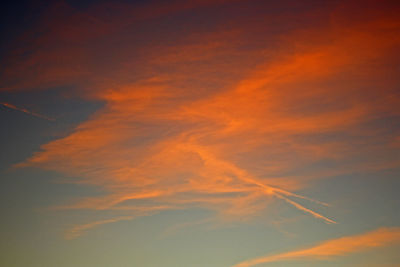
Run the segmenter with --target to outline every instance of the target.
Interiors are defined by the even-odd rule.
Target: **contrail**
[[[2,105],[8,108],[22,112],[39,118],[45,119],[49,121],[55,121],[55,119],[50,117],[48,117],[44,115],[33,112],[30,111],[24,108],[21,108],[9,103],[4,102],[0,102],[0,105]]]

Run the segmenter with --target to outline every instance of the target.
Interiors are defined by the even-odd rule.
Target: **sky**
[[[155,267],[344,266],[390,267],[400,266],[400,199],[399,195],[400,147],[400,5],[397,1],[343,0],[320,1],[312,0],[202,0],[32,1],[6,2],[1,12],[0,73],[0,213],[0,265],[11,267]]]

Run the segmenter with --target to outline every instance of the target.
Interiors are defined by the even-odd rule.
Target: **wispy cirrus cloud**
[[[262,257],[245,261],[233,266],[236,267],[249,267],[264,263],[268,263],[280,261],[297,260],[324,260],[359,252],[370,249],[393,245],[400,242],[400,228],[396,227],[392,228],[380,228],[376,230],[358,235],[348,236],[343,237],[326,241],[312,247],[279,254]]]
[[[60,209],[113,210],[123,214],[119,218],[129,218],[131,210],[152,211],[161,206],[167,209],[185,209],[197,207],[214,211],[222,219],[248,220],[276,201],[283,201],[293,208],[329,224],[336,220],[300,203],[299,199],[328,205],[295,193],[308,185],[309,180],[367,168],[372,162],[377,169],[399,165],[395,158],[381,155],[390,155],[395,134],[389,130],[376,134],[375,120],[398,115],[399,96],[396,92],[396,77],[389,74],[395,71],[390,62],[400,44],[400,24],[396,14],[387,11],[384,15],[365,12],[365,16],[343,24],[349,15],[339,9],[321,11],[332,20],[315,19],[311,28],[283,30],[270,21],[284,21],[290,15],[265,17],[254,8],[268,9],[262,4],[250,8],[259,19],[255,22],[245,17],[229,23],[214,15],[209,27],[187,22],[187,27],[160,32],[154,25],[151,37],[141,31],[155,18],[171,25],[178,22],[159,13],[168,14],[169,10],[148,8],[141,19],[130,20],[129,10],[118,17],[107,16],[97,9],[89,10],[87,14],[68,9],[64,18],[53,18],[57,23],[44,23],[51,29],[35,39],[35,49],[27,59],[22,59],[5,73],[5,90],[18,90],[24,88],[43,88],[71,84],[77,87],[74,94],[89,100],[102,101],[105,105],[67,136],[43,145],[40,151],[18,166],[32,166],[61,172],[81,178],[77,182],[104,188],[104,196],[80,199],[75,203],[60,205]],[[108,220],[85,224],[70,235],[75,237],[94,226],[115,221]],[[179,9],[183,13],[196,7],[207,14],[210,1],[198,1],[202,5]],[[328,169],[318,165],[323,160],[334,166]],[[71,19],[67,30],[61,21]],[[18,79],[18,73],[25,73],[25,80]],[[298,17],[304,19],[308,13],[299,12]],[[229,11],[235,13],[242,6],[237,6]],[[388,66],[383,72],[378,66]]]
[[[66,230],[65,237],[66,239],[71,240],[69,239],[74,239],[80,236],[86,231],[95,227],[98,226],[106,224],[113,223],[126,220],[131,220],[135,217],[131,216],[121,216],[123,217],[119,217],[97,221],[93,221],[89,223],[85,224],[81,224],[73,227],[67,231]]]

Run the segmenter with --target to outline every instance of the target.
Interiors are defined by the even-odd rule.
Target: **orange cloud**
[[[80,89],[73,93],[90,100],[102,101],[105,105],[66,137],[47,143],[29,159],[17,166],[33,166],[65,173],[80,178],[72,182],[90,184],[104,189],[104,195],[96,198],[84,198],[75,203],[60,206],[60,208],[126,211],[128,215],[134,210],[180,209],[198,207],[215,211],[221,218],[247,220],[276,201],[283,201],[295,209],[327,223],[336,223],[332,219],[295,201],[301,199],[322,203],[295,193],[308,185],[306,181],[358,170],[367,170],[368,165],[378,169],[399,165],[396,159],[378,156],[393,150],[393,133],[376,134],[375,120],[398,114],[399,97],[396,93],[396,77],[389,74],[395,71],[390,62],[400,44],[400,26],[397,14],[365,12],[365,16],[344,25],[339,22],[344,11],[336,10],[325,15],[332,18],[322,26],[286,31],[284,35],[271,35],[269,25],[257,43],[247,30],[262,31],[271,23],[260,19],[263,25],[247,20],[227,23],[217,20],[210,30],[203,31],[197,25],[187,25],[194,31],[180,30],[157,32],[149,37],[138,30],[156,17],[162,21],[162,15],[208,5],[212,1],[197,1],[195,5],[162,6],[155,10],[127,8],[120,18],[102,17],[102,12],[95,9],[83,14],[67,11],[65,17],[73,19],[68,29],[59,21],[51,26],[48,33],[36,40],[34,52],[25,60],[17,61],[5,74],[7,83],[3,90],[56,86],[73,84]],[[317,166],[322,161],[329,161],[334,168]],[[129,12],[137,12],[139,18],[130,20]],[[382,142],[378,145],[370,145],[371,138]],[[82,226],[85,230],[91,227],[90,223]],[[24,73],[24,79],[19,79],[18,73]],[[84,34],[104,25],[89,35]],[[272,20],[283,20],[278,16]]]
[[[376,230],[359,235],[344,237],[326,241],[320,244],[310,248],[298,250],[280,254],[257,258],[239,263],[234,267],[248,267],[264,263],[288,260],[299,260],[315,259],[320,260],[329,259],[336,256],[343,256],[347,254],[355,253],[374,248],[388,246],[400,242],[400,228],[380,228]]]

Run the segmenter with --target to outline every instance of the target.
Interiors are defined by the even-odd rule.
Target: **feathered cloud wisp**
[[[314,10],[266,16],[260,11],[268,11],[266,4],[249,5],[248,10],[253,16],[237,15],[246,3],[242,1],[199,2],[194,6],[154,9],[149,5],[139,17],[134,6],[101,6],[83,11],[64,6],[55,6],[52,14],[59,12],[60,16],[48,16],[26,37],[31,46],[18,49],[31,51],[28,57],[18,57],[18,50],[10,60],[17,62],[2,74],[5,82],[2,90],[47,89],[65,84],[74,87],[72,94],[90,100],[103,102],[104,106],[65,137],[42,145],[41,150],[18,166],[32,166],[62,172],[80,178],[71,182],[88,184],[104,189],[104,196],[79,199],[74,203],[59,205],[59,209],[105,210],[114,212],[114,217],[95,222],[86,222],[70,231],[69,238],[75,237],[91,227],[150,214],[161,210],[197,208],[212,210],[223,220],[248,220],[276,201],[283,201],[294,209],[329,224],[337,222],[328,215],[299,203],[299,198],[326,205],[295,192],[308,185],[309,181],[348,172],[366,171],[398,166],[399,160],[389,155],[394,151],[393,142],[398,136],[394,130],[376,128],[376,120],[399,115],[400,98],[396,88],[395,70],[392,60],[400,44],[400,22],[396,13],[388,9],[382,15],[366,9],[363,16],[351,17],[340,4],[320,11],[321,16],[310,17]],[[214,4],[239,18],[235,21],[213,14]],[[211,14],[207,23],[201,24],[195,18],[188,20],[186,12],[197,12],[203,16]],[[304,27],[297,27],[287,18],[303,20]],[[111,10],[120,10],[116,17]],[[158,28],[161,22],[169,27]],[[24,73],[24,79],[19,79],[19,73]]]

